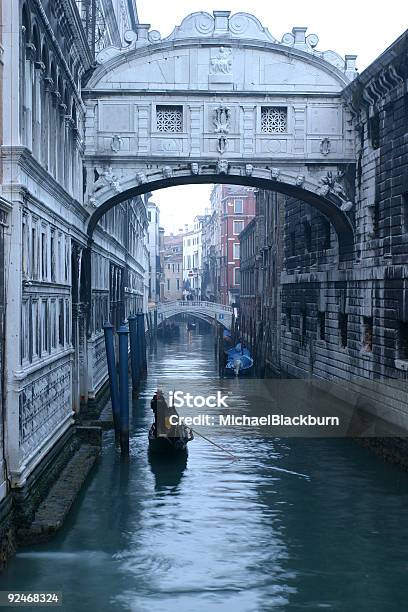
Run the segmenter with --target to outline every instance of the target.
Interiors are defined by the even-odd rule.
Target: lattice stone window
[[[261,131],[264,133],[285,133],[287,130],[287,107],[261,107]]]
[[[156,126],[158,132],[168,133],[183,132],[183,107],[174,105],[158,105],[156,108]]]

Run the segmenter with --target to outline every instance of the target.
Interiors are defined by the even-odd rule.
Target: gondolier
[[[194,438],[192,430],[184,425],[171,425],[170,417],[175,416],[179,416],[175,408],[168,405],[161,390],[158,390],[154,395],[151,401],[151,406],[154,416],[154,421],[149,432],[149,450],[153,452],[163,452],[186,451],[188,442]]]

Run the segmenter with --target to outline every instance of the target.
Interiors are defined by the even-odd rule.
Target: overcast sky
[[[357,65],[360,72],[366,67],[400,35],[408,27],[408,4],[406,0],[390,0],[381,3],[374,0],[342,0],[338,2],[329,2],[325,0],[291,0],[285,2],[274,0],[254,0],[250,2],[243,0],[137,0],[137,4],[140,23],[150,23],[152,28],[159,30],[163,37],[169,35],[175,26],[180,24],[183,18],[190,13],[197,11],[229,10],[233,13],[242,11],[254,14],[270,32],[278,40],[294,26],[308,26],[308,33],[316,33],[319,38],[318,50],[333,50],[343,56],[347,54],[358,54]],[[164,227],[173,231],[191,221],[196,214],[203,212],[208,203],[210,186],[184,186],[156,192],[152,198],[161,208],[161,222]]]

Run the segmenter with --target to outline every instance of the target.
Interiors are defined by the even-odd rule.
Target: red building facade
[[[220,300],[222,304],[230,305],[239,301],[240,289],[240,244],[239,235],[245,228],[255,215],[256,201],[254,188],[232,185],[218,185],[217,188],[221,190],[220,204],[221,208],[220,280]]]

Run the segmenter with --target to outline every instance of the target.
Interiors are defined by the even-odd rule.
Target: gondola
[[[194,437],[191,431],[187,428],[182,432],[180,436],[171,436],[164,434],[156,435],[154,423],[149,430],[149,452],[161,454],[186,453],[187,451],[187,445]]]
[[[174,415],[178,416],[177,412],[174,407],[168,406],[161,391],[157,391],[153,397],[151,403],[151,407],[154,413],[155,420],[150,429],[148,434],[149,448],[149,453],[172,454],[187,453],[187,445],[194,437],[192,430],[184,425],[171,425],[169,422],[170,417]]]

